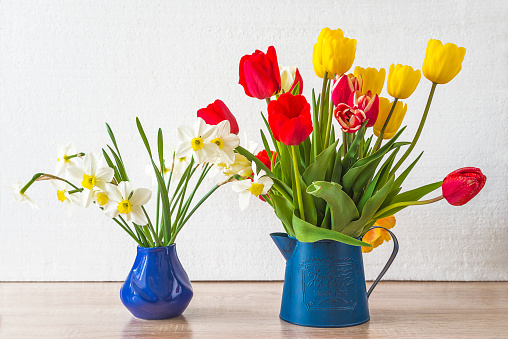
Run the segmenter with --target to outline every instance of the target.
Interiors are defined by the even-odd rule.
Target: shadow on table
[[[191,327],[185,317],[182,315],[174,318],[162,320],[145,320],[132,317],[130,321],[125,325],[122,332],[124,337],[132,338],[141,337],[145,338],[148,337],[168,337],[172,334],[177,334],[179,338],[192,338],[192,332]]]

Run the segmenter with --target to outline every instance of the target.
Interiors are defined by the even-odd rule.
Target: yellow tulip
[[[373,249],[381,245],[384,241],[388,242],[391,238],[390,234],[384,229],[376,228],[370,230],[362,237],[362,241],[368,243],[372,245],[372,247],[362,247],[362,252],[365,253],[371,252]],[[390,229],[394,227],[396,222],[394,215],[388,217],[377,220],[374,226],[380,226],[385,228]]]
[[[448,43],[444,45],[438,40],[431,39],[428,43],[422,70],[425,77],[431,81],[440,84],[445,84],[452,80],[460,71],[462,62],[466,53],[466,49],[451,43]]]
[[[398,64],[396,65],[392,64],[389,69],[387,84],[387,90],[389,94],[393,97],[400,99],[406,99],[413,93],[417,86],[420,80],[421,76],[420,70],[414,70],[411,66],[407,66]]]
[[[378,71],[377,69],[373,68],[364,68],[357,66],[354,71],[354,76],[358,78],[361,74],[362,82],[361,95],[366,94],[370,90],[373,96],[375,94],[380,95],[381,92],[384,85],[385,78],[386,76],[386,72],[384,68],[382,68]]]
[[[343,37],[342,29],[332,30],[328,28],[323,28],[319,35],[318,40],[313,49],[313,64],[315,72],[318,77],[323,78],[325,71],[328,72],[327,79],[333,79],[335,74],[342,75],[350,69],[354,61],[356,49],[356,40]]]
[[[405,104],[400,101],[398,101],[386,128],[383,135],[383,139],[391,139],[396,133],[401,125],[407,110],[407,104]],[[374,134],[379,137],[382,128],[387,118],[393,104],[393,102],[391,102],[387,99],[379,96],[379,111],[377,119],[373,129]],[[387,226],[381,225],[379,225],[385,227]]]

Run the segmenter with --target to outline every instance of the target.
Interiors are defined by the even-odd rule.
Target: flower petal
[[[144,226],[145,225],[148,223],[147,219],[141,207],[139,206],[132,206],[130,215],[132,215],[132,219],[134,223]]]
[[[128,181],[123,181],[118,184],[118,189],[122,197],[122,200],[127,200],[131,194],[133,190],[133,188],[132,184]]]
[[[117,186],[109,183],[107,183],[106,186],[106,191],[109,199],[116,202],[117,203],[121,202],[123,199],[122,195],[120,191]]]
[[[139,188],[135,190],[132,196],[129,200],[130,201],[132,205],[140,205],[138,206],[144,205],[150,200],[152,193],[149,189],[143,188]]]

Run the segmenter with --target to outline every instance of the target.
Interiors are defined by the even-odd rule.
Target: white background
[[[412,158],[425,149],[424,155],[406,183],[405,190],[443,179],[450,171],[467,166],[480,167],[489,179],[483,191],[465,207],[452,207],[444,201],[428,206],[409,208],[397,215],[396,233],[401,243],[400,252],[386,279],[445,280],[508,280],[507,174],[508,76],[508,7],[506,1],[280,1],[241,2],[237,1],[25,1],[0,1],[0,174],[3,186],[8,180],[26,182],[37,171],[52,171],[57,158],[53,142],[73,142],[83,152],[97,152],[109,142],[104,123],[109,122],[115,133],[134,186],[150,186],[150,180],[144,173],[148,158],[134,124],[138,115],[154,143],[157,128],[162,126],[167,140],[176,140],[176,126],[192,123],[196,110],[219,98],[227,104],[248,136],[259,141],[260,111],[265,109],[265,102],[247,97],[238,82],[238,65],[241,57],[274,44],[281,65],[298,65],[304,80],[304,94],[310,99],[311,89],[322,86],[312,69],[312,48],[322,27],[342,28],[346,36],[357,39],[356,65],[388,69],[390,63],[402,63],[421,69],[428,39],[434,38],[468,48],[462,70],[452,82],[437,88],[428,121]],[[49,182],[40,182],[27,192],[40,206],[39,211],[14,201],[10,192],[2,188],[0,195],[0,280],[124,280],[135,256],[135,244],[119,227],[95,209],[76,209],[70,220]],[[235,193],[223,186],[193,217],[177,239],[178,254],[192,280],[282,280],[285,264],[269,237],[269,233],[283,230],[268,206],[253,199],[247,211],[240,213]],[[431,84],[423,77],[415,93],[409,98],[403,139],[410,141],[416,130]],[[391,251],[392,241],[364,256],[367,278],[374,278]],[[205,184],[211,188],[214,177]]]

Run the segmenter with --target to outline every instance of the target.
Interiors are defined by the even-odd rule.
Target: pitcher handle
[[[394,246],[392,253],[389,259],[381,272],[370,287],[367,293],[367,297],[368,299],[370,295],[378,283],[387,271],[393,262],[398,252],[399,248],[399,244],[397,239],[395,235],[389,230],[383,227],[377,226],[375,226],[370,229],[379,228],[386,230],[391,236],[393,240]]]

